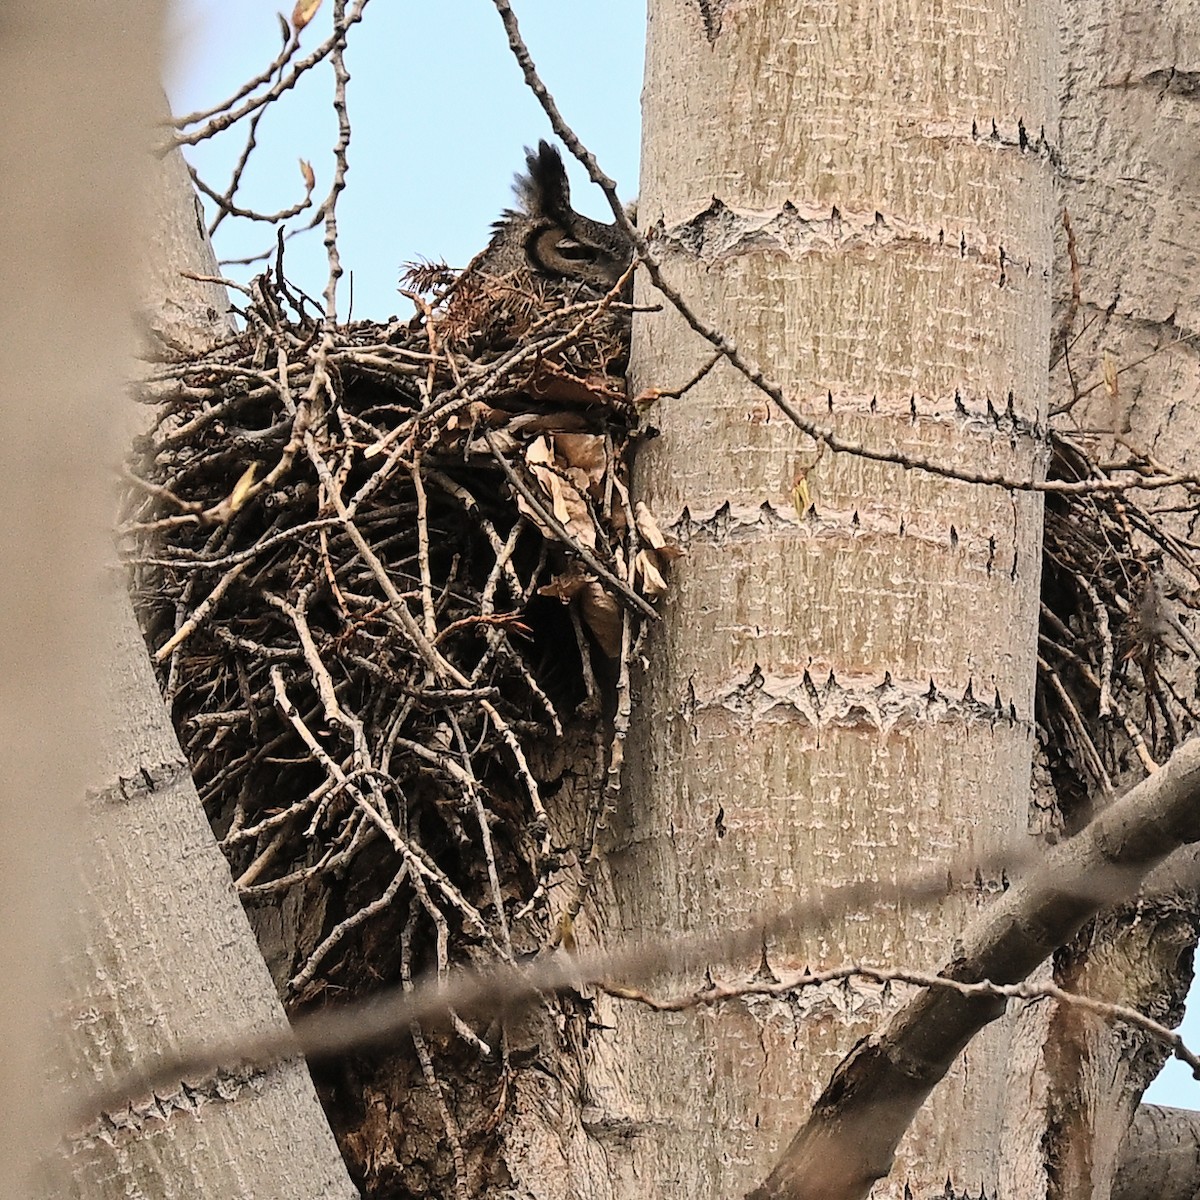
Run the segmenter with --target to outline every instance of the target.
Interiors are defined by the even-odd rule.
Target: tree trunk
[[[1062,233],[1056,268],[1056,337],[1051,406],[1072,405],[1063,422],[1091,442],[1100,458],[1146,450],[1174,470],[1195,472],[1200,461],[1200,415],[1194,401],[1200,377],[1200,353],[1193,340],[1200,327],[1200,120],[1194,100],[1195,69],[1200,61],[1200,6],[1192,0],[1154,6],[1132,0],[1074,0],[1062,7],[1062,200],[1073,230],[1075,271]],[[1047,1059],[1052,1079],[1054,1196],[1106,1200],[1120,1166],[1118,1150],[1140,1097],[1164,1060],[1166,1050],[1143,1036],[1060,1010],[1054,1019]],[[1179,891],[1109,917],[1058,956],[1056,971],[1063,986],[1139,1009],[1168,1024],[1177,1024],[1188,985],[1198,917],[1195,892]],[[1196,503],[1183,492],[1149,499],[1158,510],[1180,503],[1183,511],[1159,517],[1175,535],[1190,539]],[[1166,604],[1176,588],[1189,593],[1198,583],[1167,560],[1155,584]],[[1195,695],[1194,667],[1172,681],[1185,698]],[[1119,371],[1116,390],[1103,386],[1105,351]],[[1139,1151],[1144,1175],[1151,1151],[1143,1137]],[[1126,776],[1135,781],[1142,771],[1131,754]],[[1179,1176],[1182,1162],[1175,1153],[1169,1173]],[[1200,1171],[1193,1172],[1193,1190],[1200,1190]],[[1073,395],[1093,391],[1071,405]]]
[[[1041,503],[1035,495],[985,488],[817,448],[724,363],[681,399],[664,401],[649,418],[663,433],[640,457],[640,493],[686,544],[659,631],[648,649],[627,806],[614,824],[610,885],[597,924],[618,936],[661,937],[748,923],[832,883],[874,880],[882,899],[836,917],[805,940],[766,940],[760,960],[713,964],[725,981],[859,960],[923,968],[938,965],[973,912],[1002,886],[996,857],[1028,828]],[[850,442],[934,461],[955,470],[1027,477],[1035,471],[1046,384],[1051,166],[1039,132],[1049,117],[1051,32],[1039,3],[997,3],[984,10],[931,10],[925,3],[721,5],[662,0],[650,6],[640,218],[682,292],[783,386],[804,415]],[[590,1083],[599,1136],[615,1173],[614,1195],[731,1196],[756,1185],[838,1061],[905,991],[855,982],[800,993],[792,1003],[759,1000],[669,1016],[601,1003]],[[972,1045],[919,1117],[880,1196],[943,1192],[1031,1197],[1043,1186],[1044,1114],[1034,1080],[1041,1017],[1002,1022]],[[664,312],[635,331],[633,388],[682,384],[710,353],[676,316]],[[935,914],[888,889],[912,868],[942,869],[954,861],[947,898]]]
[[[1188,1110],[1146,1105],[1139,1109],[1121,1148],[1121,1165],[1117,1172],[1112,1191],[1112,1200],[1193,1200],[1200,1191],[1200,1113]]]
[[[50,1151],[61,1124],[64,1097],[44,1087],[45,1066],[54,1038],[48,1021],[61,929],[72,900],[71,858],[79,795],[97,744],[92,724],[102,660],[94,600],[109,538],[104,503],[115,444],[111,429],[132,340],[128,318],[133,284],[126,269],[141,230],[129,213],[145,165],[131,133],[157,83],[146,47],[155,44],[162,20],[159,4],[120,0],[100,13],[82,2],[5,6],[0,47],[0,199],[4,248],[0,258],[0,373],[6,393],[0,411],[0,497],[2,501],[0,603],[0,741],[5,795],[0,814],[0,953],[6,965],[0,1003],[0,1170],[10,1195],[32,1195],[36,1159]]]
[[[105,690],[82,725],[97,736],[87,739],[89,799],[80,820],[83,885],[75,947],[66,961],[69,1038],[66,1080],[77,1113],[88,1092],[162,1055],[212,1035],[252,1034],[280,1028],[287,1022],[208,825],[163,705],[119,576],[112,573],[99,595],[93,581],[78,589],[89,601],[84,626],[101,631]],[[232,1069],[181,1081],[167,1094],[136,1096],[119,1112],[97,1113],[69,1134],[54,1194],[87,1197],[149,1195],[355,1197],[303,1061],[289,1061],[261,1071]],[[141,226],[99,276],[135,283],[129,264],[152,259],[142,281],[144,321],[154,336],[154,353],[166,345],[195,345],[225,330],[223,291],[183,279],[179,272],[214,273],[211,251],[200,239],[195,200],[177,153],[161,161],[153,191],[151,236]],[[120,158],[123,146],[143,147],[151,105],[147,86],[120,129],[90,146],[91,154]],[[130,203],[95,216],[97,246],[128,226]],[[127,321],[106,351],[127,375],[132,359],[132,331]],[[80,337],[71,336],[69,359],[90,362],[91,313],[79,318]],[[84,474],[94,466],[110,471],[117,447],[85,446]],[[85,212],[95,199],[84,155],[76,155],[70,172],[88,185],[78,200]],[[96,49],[94,57],[124,89],[127,80],[108,54]],[[102,314],[129,312],[130,295],[99,302]],[[100,383],[101,395],[118,395],[116,365]],[[72,30],[58,30],[65,46],[89,21],[78,13]],[[67,276],[59,275],[60,304],[74,299]],[[56,215],[73,232],[80,217],[73,209]],[[97,544],[109,545],[108,528],[90,531]],[[77,729],[57,738],[64,747],[77,744]],[[149,35],[134,40],[140,63]],[[123,48],[130,39],[113,26],[114,41]],[[106,505],[92,503],[82,511],[110,514]],[[48,357],[26,347],[43,369]],[[79,113],[74,121],[98,135]],[[73,79],[63,95],[80,89]],[[45,644],[57,645],[61,628]]]
[[[100,709],[106,750],[95,764],[96,787],[85,818],[84,900],[79,953],[67,963],[72,1024],[70,1085],[74,1098],[136,1066],[210,1035],[235,1036],[276,1030],[286,1020],[200,804],[161,699],[124,592],[107,596],[104,606],[111,641],[108,662],[109,693]],[[131,1096],[128,1110],[99,1114],[94,1122],[72,1131],[67,1143],[70,1179],[53,1194],[86,1197],[167,1196],[175,1195],[349,1198],[356,1196],[301,1059],[258,1070],[224,1069],[154,1096]]]

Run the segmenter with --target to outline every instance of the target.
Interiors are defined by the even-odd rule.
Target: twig
[[[297,995],[314,979],[321,963],[334,948],[352,931],[392,905],[403,883],[409,876],[409,863],[403,863],[382,894],[339,922],[313,950],[303,968],[288,981],[287,988],[292,995]]]
[[[215,135],[271,102],[295,86],[304,74],[332,53],[350,26],[362,20],[363,12],[369,0],[358,0],[342,23],[335,20],[334,33],[308,56],[298,61],[286,75],[281,75],[267,91],[238,104],[255,87],[274,76],[279,67],[289,61],[293,51],[286,49],[260,77],[246,85],[229,100],[205,112],[194,113],[177,119],[176,126],[181,129],[202,121],[206,123],[188,133],[177,133],[161,151],[183,145],[194,145]]]
[[[468,1200],[469,1196],[467,1181],[466,1164],[459,1127],[446,1099],[442,1084],[437,1077],[418,1019],[410,1022],[409,1031],[427,1087],[433,1095],[441,1116],[455,1169],[455,1193],[459,1200]],[[416,915],[414,910],[404,928],[401,944],[401,968],[403,985],[410,992],[413,987],[411,972],[411,944]]]
[[[517,474],[496,445],[490,431],[484,430],[483,436],[496,461],[512,485],[522,496],[549,530],[556,536],[568,551],[575,554],[601,579],[645,616],[657,620],[658,614],[649,603],[609,569],[585,546],[572,536]]]

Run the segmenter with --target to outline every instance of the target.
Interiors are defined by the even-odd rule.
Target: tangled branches
[[[1072,830],[1091,816],[1098,796],[1109,796],[1133,759],[1149,774],[1200,724],[1196,701],[1200,649],[1187,621],[1200,604],[1200,574],[1194,542],[1172,530],[1171,509],[1154,511],[1142,506],[1127,491],[1049,494],[1045,512],[1039,653],[1038,720],[1063,815]],[[1051,477],[1077,483],[1106,478],[1104,467],[1079,439],[1054,434]],[[1160,465],[1147,459],[1119,464],[1148,477],[1163,474]]]
[[[617,297],[547,288],[528,278],[452,277],[436,267],[413,272],[420,315],[415,321],[327,328],[276,271],[250,288],[245,333],[196,360],[169,364],[144,384],[141,399],[154,405],[155,423],[134,449],[125,540],[137,609],[199,790],[245,902],[299,898],[299,946],[280,980],[293,1002],[448,965],[457,947],[480,947],[504,960],[538,949],[552,935],[547,888],[568,867],[578,907],[613,781],[586,817],[580,846],[555,845],[532,747],[580,717],[610,730],[605,769],[618,780],[630,651],[670,550],[649,513],[631,506],[625,481],[635,421],[614,368],[625,356],[629,309]],[[487,1053],[478,1035],[460,1023],[462,1037]]]

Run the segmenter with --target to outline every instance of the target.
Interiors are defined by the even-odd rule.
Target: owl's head
[[[632,259],[633,246],[617,224],[606,224],[586,217],[572,210],[567,175],[558,149],[543,140],[536,151],[526,150],[527,173],[516,176],[515,189],[520,208],[505,211],[493,227],[493,238],[488,248],[472,266],[486,274],[500,274],[523,268],[543,277],[582,282],[605,291],[611,288],[627,269]]]

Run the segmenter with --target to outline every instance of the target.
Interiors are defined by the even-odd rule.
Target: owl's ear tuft
[[[514,187],[523,212],[533,218],[547,218],[560,221],[571,212],[569,183],[559,149],[542,139],[536,152],[526,147],[526,174],[515,176]]]
[[[493,227],[492,243],[468,265],[467,272],[497,276],[522,271],[531,272],[536,276],[607,291],[623,276],[632,259],[632,244],[616,224],[606,224],[581,215],[571,207],[568,177],[558,148],[543,140],[535,151],[526,148],[527,173],[516,176],[515,188],[520,208],[505,211]]]

